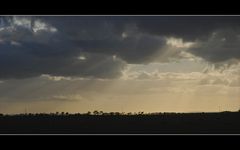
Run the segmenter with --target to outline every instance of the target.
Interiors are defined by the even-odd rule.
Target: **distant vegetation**
[[[20,133],[37,134],[106,134],[144,134],[148,133],[153,134],[201,134],[212,134],[210,133],[219,134],[219,133],[226,134],[233,134],[237,133],[240,134],[240,111],[234,112],[225,111],[218,113],[146,113],[142,112],[128,113],[112,112],[94,111],[92,112],[71,114],[67,112],[45,113],[38,113],[34,114],[30,113],[26,113],[14,115],[0,114],[0,134],[5,134],[12,133],[16,134]]]
[[[133,116],[138,115],[136,116],[143,115],[169,115],[189,114],[197,114],[201,113],[203,114],[207,112],[199,112],[185,113],[167,112],[160,112],[146,113],[142,111],[138,112],[106,112],[94,110],[96,111],[92,111],[94,112],[89,111],[85,113],[74,113],[72,114],[68,112],[64,112],[46,113],[28,113],[12,114],[13,115],[8,114],[4,114],[0,113],[0,117],[3,116],[84,116],[88,115],[95,116],[119,116],[117,115],[124,116]],[[223,112],[218,112],[219,113],[231,113],[231,111],[221,111]],[[236,111],[239,112],[240,112],[240,110]],[[216,113],[216,112],[212,112],[212,113]],[[208,113],[210,113],[209,111]]]
[[[9,115],[10,114],[0,114],[0,116],[43,116],[47,115],[52,116],[66,116],[70,115],[75,116],[80,115],[78,116],[87,115],[96,115],[94,116],[98,115],[98,116],[102,115],[106,115],[110,116],[109,115],[113,116],[120,115],[149,115],[164,114],[162,113],[151,113],[137,112],[131,113],[133,112],[124,113],[126,112],[108,112],[98,111],[96,110],[92,112],[88,111],[87,113],[76,113],[72,114],[68,112],[63,112],[47,113],[25,113]]]

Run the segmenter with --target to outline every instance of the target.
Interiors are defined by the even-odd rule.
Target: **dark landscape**
[[[240,112],[230,112],[208,113],[162,113],[144,114],[143,112],[132,114],[93,112],[95,113],[77,114],[60,113],[48,114],[30,114],[8,115],[1,115],[0,120],[0,134],[240,134]]]

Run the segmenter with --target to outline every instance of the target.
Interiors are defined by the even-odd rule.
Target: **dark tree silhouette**
[[[103,111],[99,111],[99,115],[103,115],[105,113]]]
[[[121,115],[121,113],[119,112],[115,112],[114,115]]]
[[[128,113],[126,114],[128,115],[132,115],[132,113],[130,112]]]
[[[96,109],[93,113],[95,115],[99,115],[99,113]]]

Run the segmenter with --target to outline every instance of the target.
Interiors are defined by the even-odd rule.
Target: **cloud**
[[[189,80],[187,81],[195,80],[197,81],[201,79],[204,75],[203,73],[199,72],[189,72],[185,73],[181,72],[160,72],[156,70],[157,71],[152,72],[140,71],[134,72],[129,72],[126,74],[125,72],[125,77],[124,75],[123,79],[128,80],[148,80],[157,81],[159,80],[172,82],[173,81],[180,81]]]
[[[207,40],[203,41],[199,41],[193,48],[189,49],[189,52],[193,54],[201,57],[206,60],[210,62],[217,63],[225,62],[231,60],[232,63],[234,63],[233,59],[235,59],[239,60],[240,56],[239,50],[240,44],[240,28],[235,29],[233,28],[229,29],[218,30],[212,33]],[[236,60],[235,63],[237,62]]]
[[[185,50],[190,53],[196,56],[204,59],[212,63],[220,63],[220,65],[227,63],[233,63],[232,59],[235,59],[239,60],[240,56],[239,50],[240,36],[240,21],[239,17],[235,16],[201,16],[197,17],[193,16],[183,16],[179,17],[175,16],[162,16],[160,17],[147,17],[139,18],[137,25],[140,30],[146,33],[149,33],[153,35],[165,36],[169,37],[173,37],[181,39],[186,42],[194,42],[194,46]],[[181,46],[181,42],[170,38],[169,43]]]
[[[218,85],[234,87],[234,86],[238,86],[240,85],[239,82],[240,81],[239,74],[240,73],[239,66],[239,62],[238,64],[232,65],[231,66],[224,69],[223,69],[217,67],[216,69],[215,65],[212,65],[208,66],[204,69],[202,77],[199,82],[200,85]]]
[[[111,78],[115,78],[121,76],[122,71],[126,66],[126,64],[147,64],[153,62],[168,62],[173,60],[186,59],[190,60],[203,59],[213,63],[217,63],[227,61],[234,59],[238,60],[240,56],[238,51],[239,43],[239,28],[240,22],[238,17],[198,17],[156,16],[141,17],[135,16],[120,16],[116,17],[106,16],[67,16],[57,17],[45,16],[9,17],[5,16],[0,18],[0,79],[25,78],[39,76],[46,74],[53,76],[76,77]]]
[[[72,80],[73,79],[69,77],[59,76],[53,76],[46,74],[44,74],[39,77],[43,78],[54,81],[68,80]]]
[[[74,76],[105,78],[114,78],[121,75],[121,71],[126,63],[143,63],[151,61],[153,55],[165,45],[166,40],[162,37],[153,36],[139,33],[133,24],[126,27],[123,37],[123,27],[113,22],[109,22],[100,18],[96,19],[89,17],[77,17],[47,17],[43,18],[39,17],[4,17],[0,19],[3,20],[0,32],[0,37],[1,41],[0,46],[1,50],[0,54],[1,60],[0,68],[1,68],[0,78],[6,79],[15,78],[25,78],[39,76],[42,74],[48,74],[54,76]]]
[[[3,18],[8,21],[1,26],[0,35],[1,42],[0,45],[1,50],[0,53],[0,67],[1,69],[0,78],[4,79],[19,78],[26,78],[38,76],[45,74],[56,76],[77,76],[88,77],[109,78],[113,78],[121,75],[121,71],[124,66],[125,62],[118,58],[113,59],[112,55],[99,52],[85,52],[81,50],[82,48],[78,46],[67,38],[63,36],[63,34],[58,32],[58,29],[38,18],[24,17],[15,17],[11,18]],[[85,60],[79,59],[77,58],[83,58],[84,55]]]
[[[139,29],[145,32],[157,35],[170,36],[176,37],[178,38],[182,38],[187,41],[195,41],[196,39],[200,39],[208,37],[211,33],[218,29],[225,28],[234,28],[239,26],[240,25],[240,21],[238,16],[227,16],[229,17],[223,16],[147,16],[143,17],[136,17],[136,23]]]
[[[71,95],[55,95],[49,98],[49,100],[65,101],[69,101],[67,102],[71,101],[75,101],[84,100],[86,99],[82,97],[82,96],[78,94],[75,94]]]
[[[88,84],[88,80],[74,79],[67,78],[63,77],[56,77],[48,75],[41,75],[43,76],[30,78],[19,80],[14,79],[10,80],[7,80],[1,83],[0,84],[0,102],[34,102],[45,101],[43,102],[52,101],[58,101],[62,102],[66,101],[70,101],[85,100],[85,93],[90,91],[87,86],[92,86]]]
[[[56,17],[54,18],[44,17],[45,20],[48,21],[57,28],[59,29],[59,32],[63,34],[66,38],[74,43],[77,43],[77,46],[81,48],[82,51],[91,52],[95,52],[102,53],[110,55],[116,55],[120,58],[130,63],[143,63],[151,61],[152,57],[157,51],[162,51],[166,43],[166,39],[161,36],[156,36],[148,34],[143,33],[136,28],[136,23],[132,21],[128,18],[122,17],[114,17],[116,18],[108,17],[72,17],[62,18]]]
[[[84,39],[77,42],[88,51],[100,51],[103,53],[119,54],[119,57],[130,63],[140,63],[156,61],[153,56],[157,53],[161,55],[173,49],[165,46],[168,45],[175,46],[174,53],[166,57],[179,57],[182,53],[182,49],[188,50],[188,53],[204,59],[210,62],[215,63],[227,61],[233,58],[239,58],[238,48],[239,46],[240,20],[238,16],[121,16],[117,17],[105,16],[99,17],[80,17],[80,19],[73,18],[70,17],[63,21],[59,18],[44,18],[56,26],[62,29],[62,32],[66,33],[66,35],[71,35],[72,39]],[[157,61],[166,61],[163,57]],[[86,38],[89,43],[86,45]],[[109,43],[105,41],[108,40],[111,39]],[[64,28],[68,26],[72,28]],[[99,39],[104,39],[99,41]]]

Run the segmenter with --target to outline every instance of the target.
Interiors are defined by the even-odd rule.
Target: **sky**
[[[95,110],[109,112],[185,112],[202,112],[235,111],[240,109],[240,16],[0,16],[0,113],[7,113],[11,114],[20,113],[60,112],[79,113]]]

